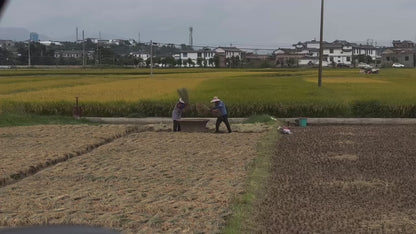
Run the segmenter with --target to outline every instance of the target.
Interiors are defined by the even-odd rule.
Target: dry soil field
[[[293,135],[286,135],[280,139],[272,163],[272,176],[267,187],[267,193],[262,201],[258,204],[256,220],[261,233],[416,233],[416,126],[328,126],[301,128],[296,128]]]
[[[40,126],[0,128],[1,170],[2,183],[0,187],[0,227],[46,224],[83,224],[100,226],[122,231],[126,233],[195,232],[216,233],[224,226],[225,219],[230,213],[230,205],[236,196],[244,192],[246,177],[256,155],[256,143],[264,133],[243,133],[235,132],[231,134],[154,132],[122,125],[101,126]]]

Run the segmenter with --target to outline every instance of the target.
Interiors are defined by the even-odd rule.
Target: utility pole
[[[99,65],[100,63],[99,47],[99,43],[101,39],[101,31],[99,31],[99,36],[97,40],[97,47],[96,52],[97,50],[96,55],[96,64]]]
[[[29,37],[28,44],[28,66],[30,69],[31,65],[31,57],[30,48],[31,40]]]
[[[85,42],[84,33],[84,29],[82,32],[83,47],[83,51],[82,62],[82,66],[85,67]]]
[[[324,13],[324,0],[321,0],[321,13],[320,30],[320,44],[319,59],[319,63],[318,80],[318,87],[321,87],[322,85],[322,69],[323,51],[323,31]]]
[[[193,47],[193,27],[189,27],[189,44],[192,49]]]
[[[150,44],[150,62],[151,74],[151,78],[153,75],[153,43],[151,39]]]

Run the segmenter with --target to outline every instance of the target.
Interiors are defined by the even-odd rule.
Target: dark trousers
[[[225,115],[218,117],[216,123],[216,132],[219,132],[219,127],[222,121],[223,122],[224,122],[227,128],[229,133],[233,132],[231,130],[231,129],[228,119],[228,115]]]
[[[177,131],[181,131],[181,129],[180,124],[178,120],[173,120],[173,131],[176,132]]]

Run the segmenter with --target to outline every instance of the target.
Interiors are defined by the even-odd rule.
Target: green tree
[[[202,68],[203,64],[204,59],[200,57],[197,58],[197,63],[200,68],[201,66]]]
[[[176,63],[175,58],[173,56],[169,56],[165,58],[165,64],[170,67],[174,67]]]
[[[232,67],[239,67],[240,65],[240,57],[238,56],[233,56],[232,55],[231,60]]]
[[[112,49],[107,47],[102,47],[100,50],[100,64],[105,64],[109,65],[110,64],[114,64],[116,55]]]
[[[187,62],[189,65],[190,66],[194,67],[195,66],[195,62],[190,58],[188,58]]]
[[[373,63],[373,60],[371,56],[367,55],[356,55],[355,58],[355,60],[359,62],[360,63],[365,63],[369,64]]]
[[[292,58],[289,58],[287,61],[288,66],[290,67],[294,67],[297,62],[296,59]]]
[[[15,65],[15,58],[14,58],[12,53],[6,49],[0,47],[0,65]]]
[[[210,66],[214,66],[215,64],[215,59],[214,58],[210,58],[208,61],[208,63]]]
[[[213,62],[215,65],[215,67],[220,67],[220,57],[218,55],[214,55]]]

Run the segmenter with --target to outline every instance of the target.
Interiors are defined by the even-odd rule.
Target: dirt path
[[[273,173],[268,188],[267,194],[258,206],[256,219],[259,224],[259,232],[264,233],[416,233],[416,126],[411,126],[327,126],[300,128],[294,128],[294,135],[285,135],[278,144],[273,159]]]

